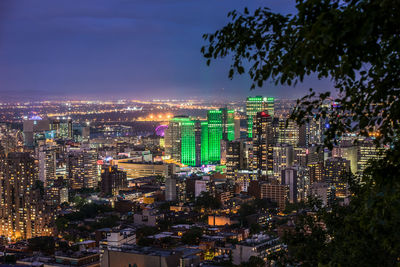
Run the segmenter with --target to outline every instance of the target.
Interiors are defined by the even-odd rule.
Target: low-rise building
[[[256,235],[249,239],[247,239],[236,245],[234,249],[232,250],[232,254],[233,264],[238,265],[243,262],[247,262],[251,256],[259,257],[263,259],[267,262],[268,260],[268,256],[272,253],[280,250],[285,248],[285,245],[281,243],[279,238],[261,234],[260,235]]]

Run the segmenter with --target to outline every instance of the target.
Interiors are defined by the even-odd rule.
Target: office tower
[[[323,162],[312,162],[314,163],[310,163],[307,165],[309,172],[310,185],[316,182],[322,182],[323,180],[323,171],[324,169]]]
[[[209,162],[208,156],[209,152],[208,145],[209,147],[209,140],[208,136],[209,136],[208,126],[208,122],[206,121],[202,121],[200,122],[201,132],[201,149],[200,147],[201,155],[201,164],[208,164]]]
[[[237,179],[237,174],[239,170],[242,170],[246,168],[245,148],[245,144],[243,141],[237,140],[233,140],[235,141],[228,141],[227,143],[226,154],[226,177],[230,179]]]
[[[128,184],[127,180],[127,176],[126,172],[119,170],[118,170],[117,166],[103,166],[102,170],[101,171],[101,192],[103,195],[110,196],[115,196],[119,194],[119,190],[126,188]]]
[[[184,165],[195,166],[208,163],[207,145],[203,145],[202,140],[207,141],[208,129],[207,124],[202,122],[193,120],[185,116],[176,116],[170,120],[168,128],[165,131],[165,147],[166,155],[175,161],[184,164]]]
[[[272,147],[273,154],[273,175],[275,179],[280,180],[281,180],[281,178],[282,170],[286,169],[292,166],[293,164],[293,146],[292,146],[288,144],[277,144]]]
[[[282,177],[281,184],[283,185],[287,185],[289,188],[288,197],[289,203],[293,203],[297,202],[298,188],[297,175],[297,169],[293,168],[288,168],[283,170],[281,175]]]
[[[357,172],[358,158],[358,147],[356,146],[350,145],[350,146],[341,143],[338,147],[334,147],[332,150],[332,157],[340,157],[346,159],[350,161],[350,165],[351,171],[354,174],[358,173]]]
[[[49,120],[40,118],[39,116],[35,116],[23,121],[23,127],[24,145],[28,147],[32,147],[36,144],[36,140],[41,138],[42,135],[44,140],[44,134],[45,132],[50,130],[50,124]]]
[[[281,211],[285,209],[287,196],[287,190],[288,190],[286,185],[277,184],[265,183],[261,183],[260,186],[260,190],[261,198],[266,199],[268,199],[273,202],[277,203],[278,207]]]
[[[182,120],[180,125],[181,125],[181,159],[181,163],[185,165],[194,166],[196,166],[198,162],[196,162],[196,122],[189,119],[186,120]]]
[[[42,146],[40,147],[39,148],[39,180],[43,182],[45,187],[46,186],[47,186],[48,181],[55,180],[56,178],[56,151],[54,147]]]
[[[324,128],[323,121],[321,118],[317,119],[313,117],[313,118],[309,119],[311,120],[305,124],[306,128],[305,130],[306,132],[306,146],[310,146],[314,144],[322,144],[323,142],[323,134]]]
[[[358,175],[362,175],[365,169],[369,166],[369,162],[372,160],[377,160],[383,158],[384,148],[380,147],[376,147],[372,140],[363,140],[358,146],[358,158],[357,171]]]
[[[308,149],[304,147],[296,147],[294,148],[293,149],[293,154],[294,152],[293,161],[294,165],[300,166],[302,167],[306,167],[307,165],[307,153]]]
[[[3,146],[5,155],[6,155],[10,152],[21,152],[23,151],[24,141],[24,137],[23,132],[19,130],[11,129],[8,125],[0,123],[0,145],[2,145]]]
[[[227,142],[229,141],[222,139],[220,145],[221,143],[220,148],[220,152],[221,150],[220,157],[220,164],[222,165],[226,165],[227,159]]]
[[[209,162],[214,163],[219,163],[221,158],[221,140],[230,141],[235,139],[235,126],[234,111],[223,108],[217,110],[209,110],[207,114],[208,130],[208,158]]]
[[[277,143],[284,143],[289,144],[295,147],[298,145],[299,141],[299,128],[296,122],[295,122],[291,120],[279,119],[278,122],[278,128],[276,131]]]
[[[222,111],[222,119],[223,131],[223,135],[222,139],[227,141],[231,141],[235,139],[235,117],[234,110],[229,110],[226,108],[221,108],[220,111]]]
[[[84,150],[82,151],[76,151],[70,152],[67,156],[67,165],[66,169],[71,188],[75,189],[88,188],[97,188],[99,179],[97,162],[98,158],[98,153],[94,150]]]
[[[240,117],[235,117],[234,122],[234,129],[235,133],[234,135],[234,139],[238,139],[241,138],[241,133],[240,120],[241,122]]]
[[[324,150],[323,146],[311,146],[306,149],[307,158],[307,163],[322,162],[324,161]]]
[[[267,110],[269,115],[273,117],[275,116],[275,98],[271,97],[267,97],[267,107],[266,111]]]
[[[268,110],[268,101],[267,103],[268,98],[260,96],[255,96],[257,97],[248,97],[246,101],[246,111],[247,121],[248,137],[252,139],[253,124],[254,116],[259,112],[266,110]],[[272,97],[270,101],[273,101]]]
[[[324,176],[325,182],[332,186],[336,187],[336,197],[346,197],[348,193],[347,192],[347,179],[349,175],[350,169],[350,161],[339,157],[327,159],[325,163]]]
[[[168,127],[165,131],[165,152],[166,156],[175,161],[180,162],[181,160],[180,155],[181,157],[181,121],[186,120],[189,118],[185,116],[176,116],[170,120],[169,123]]]
[[[43,190],[42,192],[40,182],[38,179],[38,172],[35,160],[29,153],[25,153],[11,152],[6,158],[4,154],[0,155],[0,235],[12,239],[10,240],[27,239],[34,237],[51,234],[47,218],[47,214],[44,211]]]
[[[254,118],[253,129],[253,152],[252,169],[256,175],[253,179],[263,176],[271,177],[273,173],[273,135],[271,123],[272,123],[272,117],[266,113],[268,111],[258,112]]]
[[[209,162],[214,163],[216,163],[220,161],[220,149],[221,141],[223,137],[223,130],[222,111],[220,110],[211,110],[207,112],[208,128],[208,158]]]
[[[306,124],[306,123],[303,124],[298,126],[298,147],[307,147],[309,145],[308,138],[308,131],[307,133],[308,128]]]
[[[72,119],[68,117],[61,117],[63,118],[58,117],[55,119],[53,119],[50,126],[51,130],[55,131],[56,135],[57,138],[62,139],[72,139],[73,136]]]
[[[168,201],[176,201],[177,199],[177,179],[174,177],[170,177],[165,180],[165,200]]]

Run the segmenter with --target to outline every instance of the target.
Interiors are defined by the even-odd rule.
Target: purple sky
[[[217,61],[207,67],[199,49],[204,44],[201,34],[213,32],[227,22],[227,13],[234,9],[242,10],[246,5],[251,10],[259,6],[268,6],[274,11],[285,13],[294,13],[294,0],[266,0],[262,1],[250,0],[70,0],[0,0],[0,100],[67,98],[72,99],[114,99],[193,98],[219,98],[234,100],[250,95],[264,95],[287,98],[301,97],[309,87],[328,91],[331,87],[329,82],[310,78],[294,88],[288,87],[277,87],[270,83],[259,89],[249,92],[250,82],[246,76],[228,79],[229,59]]]

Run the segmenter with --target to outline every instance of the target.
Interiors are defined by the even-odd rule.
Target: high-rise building
[[[165,152],[166,156],[173,160],[177,162],[181,162],[181,122],[189,120],[190,119],[186,116],[176,116],[170,120],[169,123],[168,127],[165,131]]]
[[[380,147],[376,147],[376,145],[371,141],[373,140],[364,140],[358,146],[357,174],[362,175],[363,171],[368,167],[371,160],[375,160],[383,158],[383,156],[384,148]]]
[[[177,199],[177,181],[176,177],[168,177],[165,181],[165,200],[168,201],[176,201]]]
[[[351,145],[349,146],[340,144],[338,147],[334,147],[332,150],[332,157],[340,157],[346,159],[350,161],[350,165],[351,171],[354,174],[358,173],[357,172],[358,158],[358,147],[356,146]]]
[[[181,123],[181,154],[180,159],[181,157],[181,163],[185,165],[194,166],[198,165],[199,162],[196,159],[196,125],[195,121],[188,119],[186,120],[182,120]]]
[[[50,124],[49,120],[40,118],[39,116],[35,116],[23,121],[23,127],[24,145],[30,147],[32,147],[36,144],[36,140],[41,138],[45,139],[45,132],[50,130]]]
[[[215,163],[220,161],[221,152],[220,148],[221,144],[221,141],[223,137],[223,128],[222,111],[220,110],[211,110],[207,112],[208,128],[208,158],[209,162]]]
[[[306,167],[307,165],[307,153],[308,149],[305,147],[297,147],[293,148],[293,150],[294,155],[293,156],[293,161],[294,165],[300,166],[302,167]]]
[[[283,170],[288,168],[292,166],[293,164],[293,146],[288,144],[277,144],[272,147],[273,154],[273,174],[275,179],[280,180],[281,180],[281,175]]]
[[[0,235],[7,237],[13,240],[33,238],[37,236],[50,235],[51,231],[50,218],[45,211],[45,205],[42,187],[38,178],[37,164],[32,156],[28,153],[11,152],[7,157],[0,155]]]
[[[350,161],[340,157],[334,157],[336,158],[331,158],[325,161],[324,178],[325,182],[329,185],[335,187],[336,191],[336,197],[345,197],[348,195],[347,188],[347,182],[346,178],[347,178],[350,172]]]
[[[219,163],[221,159],[221,140],[230,141],[235,139],[235,124],[234,111],[222,108],[218,110],[209,110],[207,114],[208,130],[208,161],[211,163]]]
[[[176,116],[170,120],[168,128],[165,132],[165,147],[166,155],[172,159],[185,165],[193,166],[197,166],[201,164],[207,164],[208,162],[207,144],[203,147],[202,141],[208,141],[208,129],[207,124],[200,121],[196,121],[184,116]]]
[[[324,160],[324,150],[323,146],[311,146],[306,149],[307,158],[307,163],[323,162]]]
[[[45,186],[47,186],[47,182],[56,179],[56,151],[54,147],[41,146],[40,148],[39,146],[39,180],[43,182]]]
[[[67,174],[70,182],[71,188],[75,189],[88,188],[97,188],[99,180],[97,160],[98,160],[98,153],[94,150],[80,150],[71,152],[67,156]]]
[[[323,162],[312,162],[307,165],[308,171],[309,169],[309,174],[310,184],[312,184],[316,182],[322,182],[323,180],[323,171],[324,169]]]
[[[271,177],[273,173],[273,133],[271,124],[272,122],[272,117],[265,111],[261,111],[263,112],[258,112],[254,118],[253,129],[253,150],[252,169],[256,175],[253,179],[263,176]]]
[[[237,174],[239,170],[244,170],[246,167],[245,148],[245,144],[243,141],[239,140],[235,140],[233,141],[228,141],[227,143],[226,154],[226,177],[230,179],[237,179]]]
[[[262,183],[261,182],[260,187],[261,198],[269,199],[271,201],[277,203],[278,207],[280,210],[284,210],[286,206],[287,192],[287,185],[277,184],[266,183]]]
[[[288,197],[289,203],[293,203],[297,202],[298,192],[297,172],[297,169],[293,168],[288,168],[283,170],[282,171],[282,177],[281,184],[283,185],[287,185],[289,188]]]
[[[69,117],[58,117],[55,119],[53,119],[50,125],[50,129],[54,131],[55,131],[56,135],[57,138],[64,139],[71,139],[73,138],[73,134],[72,119]]]
[[[254,117],[257,113],[262,111],[267,110],[269,115],[272,117],[274,116],[274,98],[270,97],[267,97],[258,96],[254,97],[248,97],[246,101],[246,113],[247,119],[248,137],[252,139],[253,121]]]
[[[276,138],[278,143],[284,143],[289,144],[295,147],[298,145],[299,141],[299,128],[296,122],[292,120],[279,119],[277,124],[278,128],[275,132],[276,132]]]
[[[200,143],[201,147],[200,149],[201,157],[201,164],[208,164],[209,162],[209,148],[208,150],[209,144],[209,139],[208,122],[206,121],[202,121],[200,122],[201,132],[201,139]]]
[[[119,190],[121,190],[127,187],[128,183],[127,182],[127,176],[126,172],[119,170],[117,166],[103,166],[102,170],[101,171],[101,190],[102,194],[115,196],[119,194]]]

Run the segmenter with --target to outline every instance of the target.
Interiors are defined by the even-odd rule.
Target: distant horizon
[[[271,80],[262,87],[250,92],[251,81],[247,75],[237,76],[231,81],[228,77],[230,59],[215,61],[208,67],[200,51],[201,47],[207,43],[201,38],[203,34],[216,31],[228,22],[227,13],[235,9],[241,11],[247,6],[251,10],[261,6],[268,6],[273,11],[285,14],[296,12],[293,0],[250,0],[245,2],[239,0],[201,1],[179,0],[152,1],[90,0],[77,4],[70,1],[38,0],[33,2],[25,1],[0,1],[0,99],[7,102],[44,100],[51,99],[113,99],[126,98],[149,99],[149,94],[162,98],[192,98],[227,99],[238,100],[250,94],[297,99],[307,93],[310,87],[320,91],[333,90],[330,80],[320,80],[314,76],[309,77],[295,87],[275,85]]]
[[[131,101],[133,102],[138,101],[153,102],[153,103],[165,101],[171,102],[176,101],[176,102],[187,101],[202,101],[211,103],[215,102],[218,103],[241,102],[245,102],[247,97],[261,96],[266,97],[272,97],[276,100],[280,100],[295,101],[298,99],[296,98],[278,97],[274,97],[269,95],[257,94],[252,94],[239,99],[210,99],[197,97],[179,98],[172,98],[172,97],[168,99],[164,98],[153,98],[149,97],[148,99],[118,98],[113,99],[103,98],[96,98],[98,99],[88,97],[83,99],[82,98],[78,99],[70,98],[53,98],[38,100],[25,100],[5,101],[2,99],[0,99],[0,104],[4,104],[19,103],[23,102],[28,103],[57,102],[110,102],[127,101]]]

